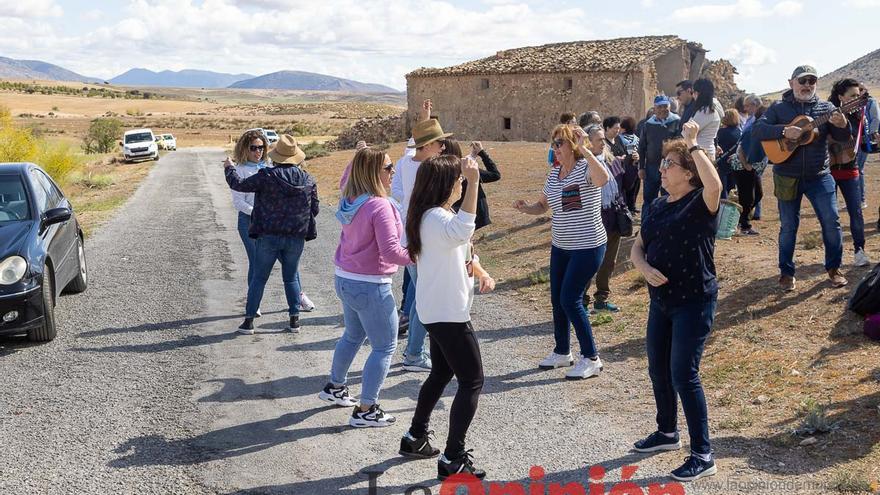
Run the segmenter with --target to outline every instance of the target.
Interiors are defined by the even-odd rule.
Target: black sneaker
[[[424,459],[435,457],[440,454],[439,450],[431,445],[430,441],[433,437],[433,430],[429,430],[423,437],[416,438],[408,432],[401,438],[399,454],[409,457]]]
[[[238,333],[249,335],[253,335],[254,333],[253,318],[245,318],[242,324],[238,328]]]
[[[293,333],[297,333],[300,328],[299,319],[299,315],[291,315],[290,318],[288,327],[284,330]]]
[[[486,474],[483,470],[475,468],[473,464],[473,457],[471,454],[472,450],[468,450],[459,457],[450,460],[443,454],[438,460],[438,479],[442,481],[448,477],[456,474],[465,473],[470,474],[479,479],[485,478]]]
[[[683,465],[671,472],[671,477],[678,481],[688,482],[697,480],[704,477],[713,475],[717,473],[717,469],[714,460],[705,461],[695,456],[688,456]]]
[[[677,450],[682,447],[678,432],[676,432],[674,437],[670,438],[657,430],[646,438],[636,442],[634,445],[634,450],[643,453],[648,453],[658,451],[666,451]]]
[[[326,402],[330,402],[341,407],[350,407],[356,405],[359,401],[350,396],[348,388],[346,386],[334,387],[332,383],[327,383],[324,388],[319,394],[319,399]]]
[[[349,420],[349,425],[358,428],[373,427],[382,427],[391,426],[396,421],[395,417],[385,413],[378,404],[374,404],[366,411],[361,411],[359,406],[355,406],[352,415]]]

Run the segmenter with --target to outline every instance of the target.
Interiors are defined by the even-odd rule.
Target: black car
[[[62,291],[76,293],[86,291],[88,279],[82,231],[70,203],[52,179],[39,166],[29,163],[2,163],[0,167],[0,334],[27,334],[30,341],[51,341],[56,335],[54,312],[55,301]]]

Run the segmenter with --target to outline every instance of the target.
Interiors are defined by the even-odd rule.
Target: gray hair
[[[755,94],[747,94],[744,98],[744,103],[749,103],[755,105],[755,107],[760,107],[763,103],[761,97]]]

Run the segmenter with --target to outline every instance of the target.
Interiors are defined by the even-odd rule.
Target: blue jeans
[[[426,329],[419,319],[415,302],[416,293],[417,271],[417,266],[414,264],[405,267],[409,271],[411,280],[408,288],[412,295],[406,297],[410,300],[409,323],[409,328],[407,338],[407,345],[405,351],[405,358],[417,359],[424,353],[426,353],[425,344],[427,333]]]
[[[688,428],[691,451],[700,454],[709,454],[711,450],[709,438],[707,406],[699,374],[699,367],[705,344],[713,323],[716,300],[713,296],[711,300],[670,307],[659,301],[651,299],[647,324],[646,344],[649,372],[657,409],[656,419],[659,431],[666,433],[677,432],[677,402],[680,397]]]
[[[583,298],[588,282],[597,272],[603,260],[606,246],[602,245],[593,249],[565,250],[552,245],[550,261],[550,281],[555,343],[554,353],[565,355],[570,352],[570,327],[574,326],[576,336],[579,342],[582,357],[593,358],[598,355],[587,312],[583,304]]]
[[[410,272],[404,267],[402,287],[402,291],[401,312],[404,314],[409,315],[411,307],[414,303],[414,294],[415,288],[411,278]]]
[[[355,356],[366,339],[369,339],[371,351],[364,366],[362,376],[361,405],[367,406],[377,403],[379,392],[390,368],[392,357],[396,348],[398,319],[391,283],[376,283],[357,281],[335,276],[335,286],[337,295],[342,303],[345,329],[336,345],[331,368],[330,381],[337,386],[344,385],[347,380],[347,374]]]
[[[253,277],[253,268],[255,261],[254,259],[256,251],[256,239],[249,237],[248,231],[251,219],[251,217],[243,212],[238,212],[238,232],[246,251],[248,262],[247,282],[249,287]],[[300,277],[297,270],[296,276],[297,282],[300,283]]]
[[[835,182],[843,195],[850,221],[850,228],[855,250],[863,249],[865,245],[864,222],[863,213],[861,207],[861,192],[859,179],[854,178],[845,180],[836,180]]]
[[[251,220],[250,216],[242,212],[238,212],[238,231],[246,252],[248,263],[247,282],[249,287],[253,277],[253,270],[255,251],[255,239],[249,237],[248,230]]]
[[[857,153],[856,159],[859,172],[859,179],[860,199],[861,203],[865,201],[865,180],[864,167],[868,156],[869,155],[860,149]],[[846,207],[849,209],[849,206]]]
[[[645,218],[652,201],[661,195],[666,195],[667,193],[662,187],[659,169],[645,168],[646,176],[643,182],[643,202],[641,218]]]
[[[795,276],[794,253],[797,233],[799,225],[802,197],[806,195],[818,217],[822,230],[822,235],[825,252],[825,261],[824,266],[826,270],[840,268],[842,259],[842,233],[839,221],[834,178],[829,174],[807,179],[800,179],[795,199],[789,201],[777,200],[781,226],[779,236],[779,267],[782,275]]]
[[[299,308],[301,287],[297,274],[298,264],[304,248],[304,239],[284,236],[265,235],[256,239],[255,248],[255,261],[253,265],[254,272],[252,280],[248,288],[246,311],[246,317],[255,317],[261,302],[266,284],[276,261],[280,261],[282,266],[282,278],[288,306],[288,311],[291,316],[299,314]]]

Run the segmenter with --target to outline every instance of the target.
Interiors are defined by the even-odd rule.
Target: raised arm
[[[253,192],[258,192],[262,187],[264,175],[261,171],[245,179],[241,179],[236,170],[231,160],[227,157],[223,163],[225,171],[225,176],[227,183],[232,190],[246,193]]]
[[[471,143],[472,149],[477,152],[478,155],[486,168],[485,170],[480,169],[480,181],[483,183],[488,183],[495,182],[501,179],[501,175],[496,164],[494,162],[483,148],[481,143],[477,141]]]
[[[703,186],[703,199],[709,211],[713,214],[717,213],[720,203],[722,184],[716,168],[713,162],[700,147],[690,153],[696,165],[698,174]],[[690,149],[698,146],[697,141],[697,135],[699,131],[699,126],[695,121],[691,120],[683,124],[682,129],[682,133],[687,146]]]
[[[597,187],[603,187],[610,179],[610,175],[605,167],[584,144],[587,136],[585,131],[578,126],[573,130],[578,139],[578,147],[581,153],[585,158],[588,164],[588,172],[591,184]]]

